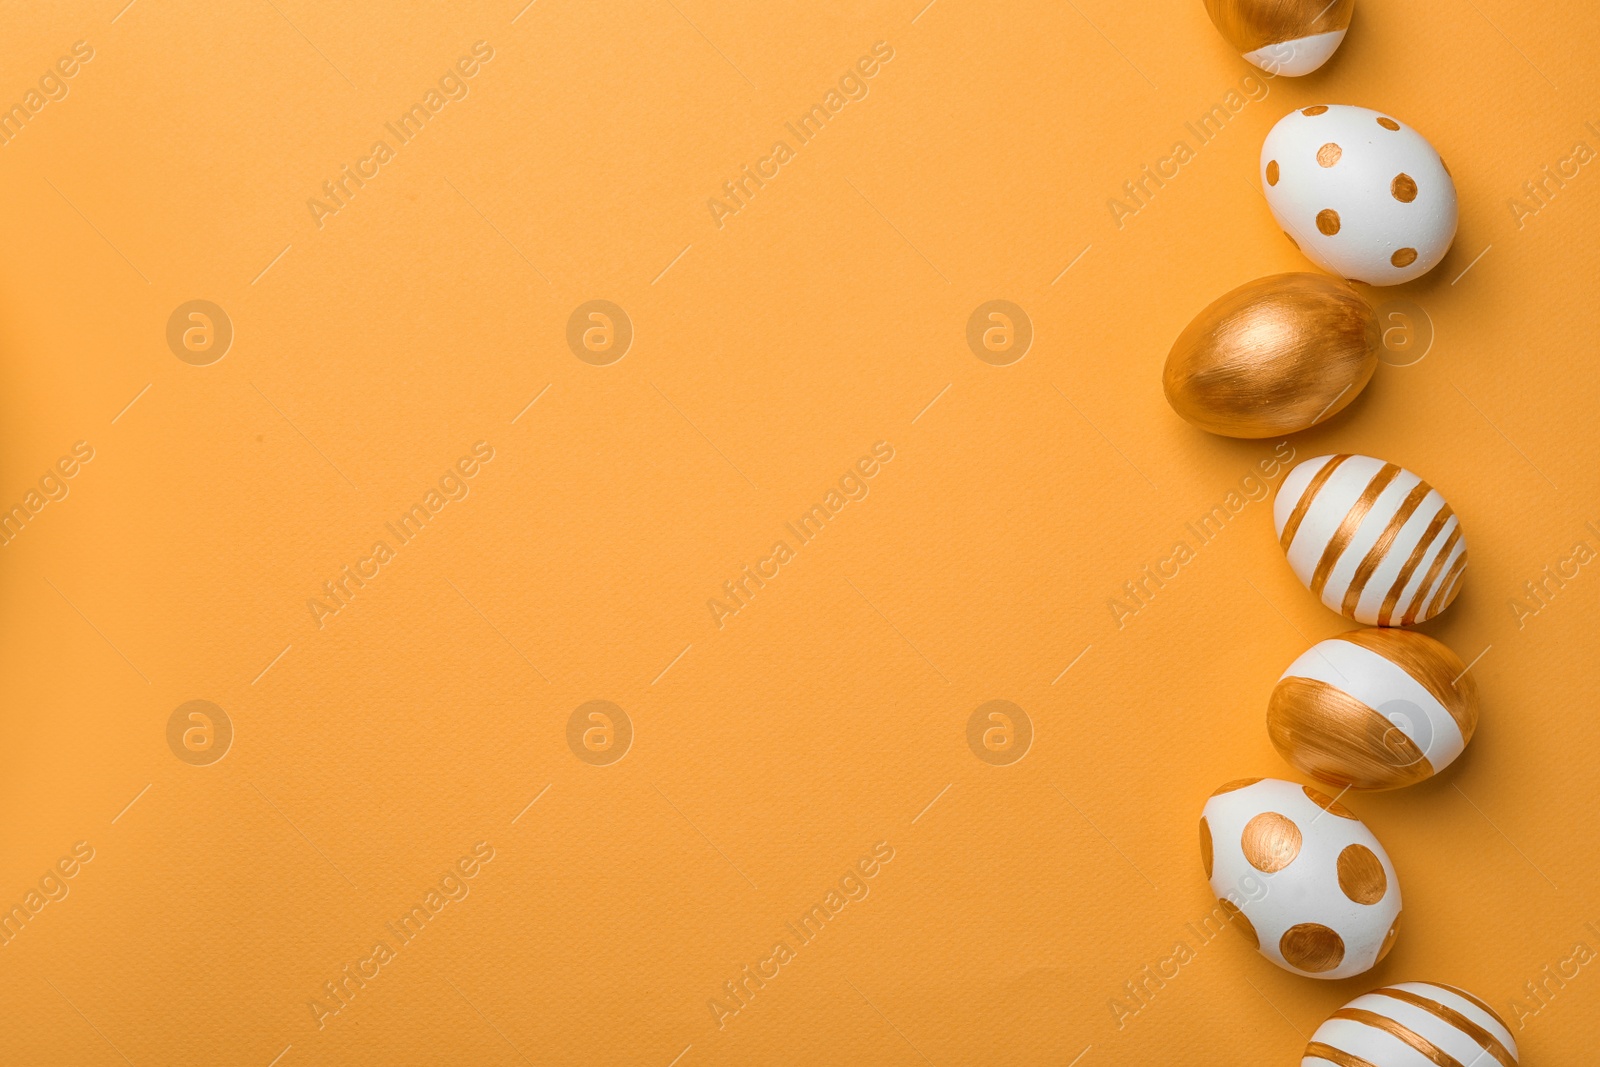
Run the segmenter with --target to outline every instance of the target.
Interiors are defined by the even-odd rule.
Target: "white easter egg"
[[[1316,105],[1290,112],[1275,125],[1264,140],[1260,161],[1264,193],[1275,220],[1305,256],[1323,269],[1350,280],[1377,286],[1398,284],[1421,276],[1443,259],[1455,236],[1458,218],[1457,190],[1438,152],[1420,133],[1381,112],[1349,105]]]
[[[1448,766],[1463,752],[1474,733],[1479,715],[1476,681],[1451,649],[1422,633],[1396,628],[1373,628],[1349,632],[1316,644],[1290,664],[1270,695],[1267,718],[1270,739],[1287,761],[1321,782],[1339,788],[1390,789],[1422,781]]]
[[[1279,541],[1296,576],[1331,609],[1366,625],[1399,626],[1424,621],[1438,615],[1457,596],[1467,564],[1467,549],[1458,519],[1444,497],[1418,476],[1394,464],[1366,456],[1343,454],[1317,457],[1298,464],[1281,482],[1274,503],[1274,519]]]
[[[1387,954],[1397,936],[1402,897],[1394,869],[1379,841],[1350,810],[1314,788],[1276,779],[1247,779],[1225,784],[1207,800],[1200,823],[1201,858],[1212,889],[1235,926],[1271,961],[1299,975],[1338,980],[1368,971]]]
[[[1337,1011],[1314,1032],[1302,1058],[1302,1067],[1348,1067],[1357,1063],[1374,1067],[1412,1067],[1439,1064],[1474,1065],[1478,1067],[1516,1067],[1519,1052],[1510,1030],[1499,1014],[1474,995],[1451,985],[1404,981],[1359,996]]]

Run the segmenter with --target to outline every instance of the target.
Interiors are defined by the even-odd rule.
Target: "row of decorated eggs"
[[[1372,308],[1344,279],[1380,286],[1411,281],[1439,264],[1453,242],[1459,212],[1452,178],[1440,155],[1422,135],[1386,114],[1354,106],[1315,105],[1292,112],[1276,124],[1263,143],[1259,171],[1270,212],[1299,251],[1330,275],[1289,274],[1260,279],[1230,292],[1202,311],[1173,345],[1163,378],[1168,401],[1183,418],[1213,433],[1254,439],[1302,430],[1333,416],[1355,399],[1375,372],[1380,328]],[[1295,575],[1330,608],[1377,628],[1346,633],[1313,646],[1286,669],[1268,701],[1268,735],[1285,759],[1319,781],[1346,789],[1391,789],[1425,779],[1454,761],[1471,739],[1479,716],[1475,684],[1452,650],[1424,635],[1390,627],[1427,620],[1455,599],[1467,561],[1459,524],[1443,497],[1410,471],[1368,457],[1339,455],[1307,460],[1287,475],[1274,504],[1275,529]],[[1251,779],[1224,785],[1207,802],[1200,824],[1202,862],[1212,887],[1238,929],[1270,960],[1296,973],[1330,979],[1361,974],[1384,958],[1398,935],[1402,901],[1395,871],[1379,841],[1349,809],[1316,789],[1278,780]],[[1503,1019],[1478,997],[1452,986],[1400,982],[1362,995],[1334,1013],[1311,1037],[1302,1064],[1364,1064],[1517,1062],[1517,1046]],[[1272,74],[1301,76],[1317,69],[1339,48],[1351,20],[1354,0],[1204,0],[1212,21],[1244,58]]]

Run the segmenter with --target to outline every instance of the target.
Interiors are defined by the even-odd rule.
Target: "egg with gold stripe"
[[[1435,617],[1455,599],[1465,575],[1467,548],[1459,520],[1445,498],[1420,477],[1392,463],[1361,455],[1340,454],[1315,457],[1296,466],[1282,481],[1274,501],[1274,520],[1279,542],[1295,575],[1329,608],[1365,625],[1406,626]]]
[[[1270,696],[1267,717],[1269,737],[1286,760],[1302,771],[1331,786],[1364,789],[1390,789],[1423,781],[1457,759],[1473,736],[1480,712],[1476,683],[1454,651],[1426,635],[1402,629],[1373,628],[1346,633],[1316,644],[1290,664]]]
[[[1201,311],[1174,342],[1164,367],[1163,384],[1167,401],[1180,416],[1203,430],[1230,437],[1261,438],[1297,432],[1330,418],[1352,402],[1368,383],[1377,367],[1381,335],[1376,312],[1349,284],[1324,274],[1288,273],[1256,279],[1228,292]]]
[[[1355,0],[1206,0],[1207,11],[1222,36],[1248,61],[1270,74],[1300,76],[1316,70],[1326,62],[1343,41],[1352,17]]]
[[[1206,801],[1199,827],[1202,864],[1214,893],[1236,929],[1266,958],[1297,975],[1339,980],[1366,972],[1388,953],[1398,934],[1402,898],[1395,870],[1378,839],[1347,807],[1317,789],[1282,780],[1250,778],[1224,784]]]
[[[1300,1067],[1501,1067],[1516,1067],[1519,1058],[1516,1043],[1505,1021],[1483,1001],[1467,991],[1448,985],[1405,981],[1380,988],[1352,1000],[1329,1017],[1311,1036]]]

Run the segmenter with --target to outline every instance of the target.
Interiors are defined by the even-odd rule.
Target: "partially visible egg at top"
[[[1295,76],[1307,74],[1321,67],[1342,43],[1351,20],[1355,0],[1206,0],[1207,11],[1220,33],[1245,59],[1269,74]]]
[[[1323,269],[1350,280],[1378,286],[1403,283],[1421,276],[1441,261],[1453,242],[1459,217],[1455,184],[1438,152],[1420,133],[1382,112],[1346,105],[1314,105],[1291,112],[1277,123],[1265,138],[1260,158],[1260,174],[1267,203],[1276,221],[1303,254]]]

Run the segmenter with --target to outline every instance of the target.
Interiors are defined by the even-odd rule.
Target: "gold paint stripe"
[[[1386,595],[1380,610],[1378,621],[1378,626],[1388,626],[1399,599],[1429,546],[1453,515],[1453,511],[1447,501],[1441,507],[1427,526],[1397,578]]]
[[[1333,569],[1347,548],[1379,497],[1401,471],[1400,466],[1390,463],[1384,465],[1372,478],[1362,493],[1348,511],[1326,546],[1310,583],[1310,591],[1320,599]]]
[[[1330,1018],[1358,1022],[1379,1030],[1408,1045],[1438,1067],[1463,1067],[1461,1062],[1420,1035],[1394,1020],[1364,1009],[1343,1008],[1333,1013]]]
[[[1345,594],[1340,612],[1351,618],[1371,577],[1387,555],[1402,528],[1407,523],[1431,489],[1425,482],[1419,481],[1403,501],[1401,506],[1367,554],[1358,568]]]
[[[1465,741],[1470,741],[1478,722],[1478,697],[1476,682],[1453,651],[1436,640],[1415,632],[1396,629],[1369,629],[1337,634],[1337,639],[1353,644],[1394,663],[1423,686],[1454,719]]]
[[[1352,457],[1347,453],[1333,456],[1315,475],[1305,489],[1288,519],[1280,536],[1280,546],[1287,553],[1299,529],[1315,498],[1339,466]]]
[[[1448,601],[1447,596],[1456,586],[1462,578],[1468,559],[1468,552],[1464,550],[1439,583],[1438,590],[1423,616],[1424,620],[1433,618],[1441,611]]]
[[[1369,1061],[1318,1041],[1312,1041],[1307,1045],[1304,1056],[1309,1057],[1314,1056],[1333,1063],[1341,1067],[1377,1067]]]
[[[1458,996],[1472,1004],[1494,1019],[1509,1034],[1511,1029],[1506,1023],[1502,1016],[1486,1003],[1468,991],[1447,984],[1439,983],[1438,986]]]
[[[1361,789],[1390,789],[1422,781],[1435,773],[1432,765],[1415,742],[1375,709],[1334,685],[1313,678],[1291,677],[1280,680],[1271,693],[1267,717],[1269,738],[1288,762],[1328,785]]]
[[[1423,579],[1419,584],[1412,603],[1403,617],[1400,625],[1410,625],[1416,621],[1418,615],[1425,605],[1428,593],[1439,579],[1445,563],[1463,534],[1459,521],[1433,559]]]
[[[1490,1032],[1463,1014],[1444,1004],[1409,991],[1390,987],[1385,987],[1374,991],[1375,995],[1385,996],[1405,1003],[1424,1011],[1453,1026],[1473,1039],[1503,1067],[1517,1067],[1517,1060],[1502,1043]]]

